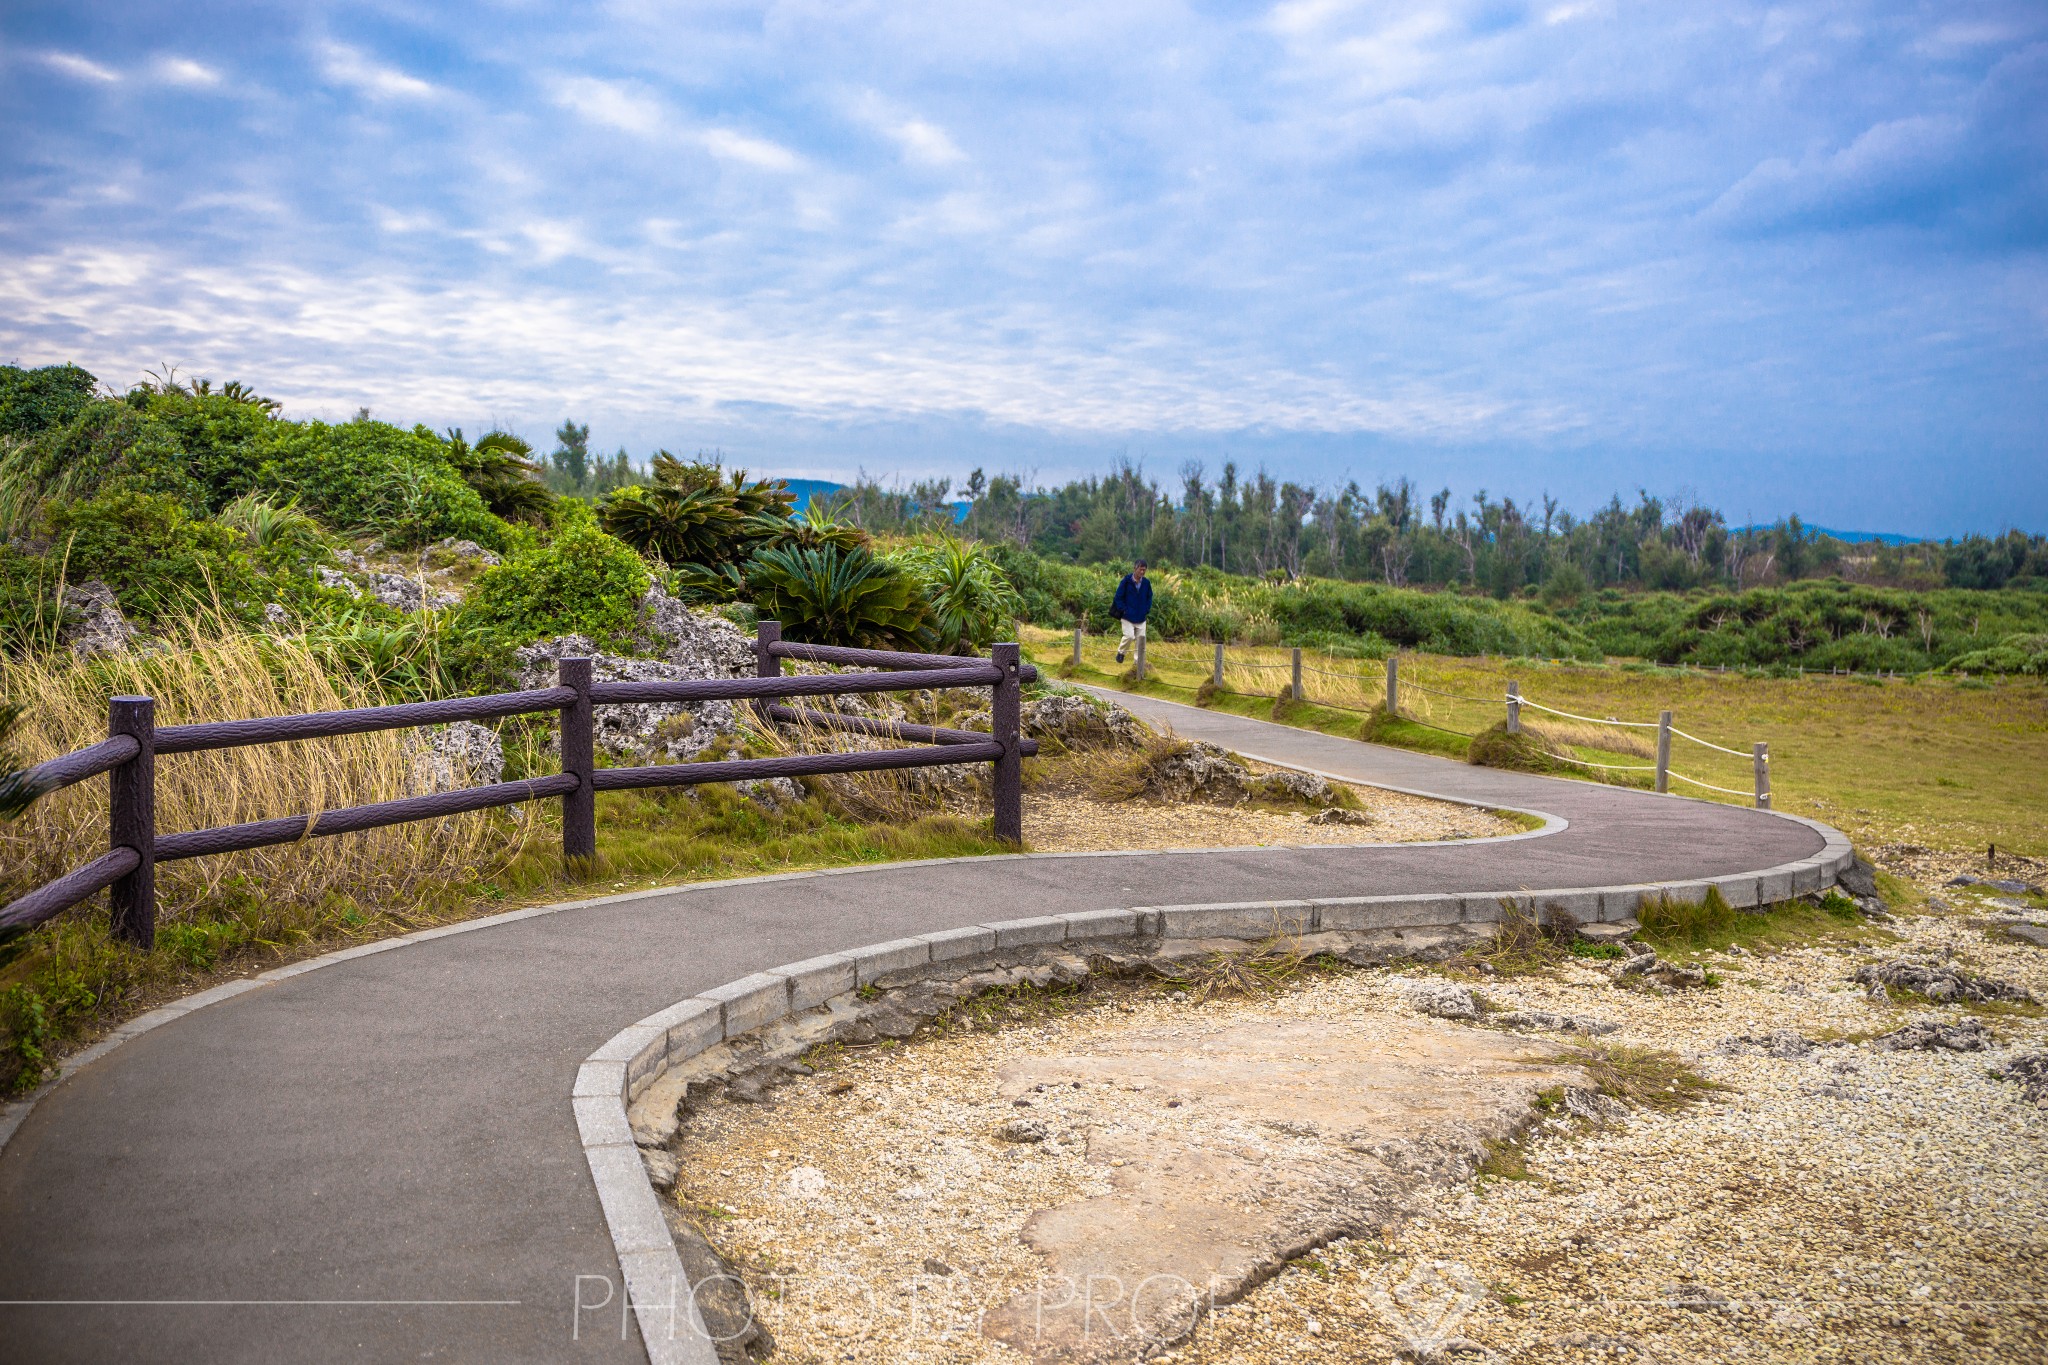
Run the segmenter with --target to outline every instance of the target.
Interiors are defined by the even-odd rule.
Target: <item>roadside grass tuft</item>
[[[1818,904],[1805,900],[1785,901],[1756,911],[1731,909],[1711,888],[1708,903],[1688,905],[1666,901],[1639,908],[1638,917],[1644,928],[1637,936],[1667,957],[1721,951],[1738,945],[1750,951],[1777,951],[1822,945],[1875,947],[1897,942],[1898,935],[1865,919],[1850,900],[1837,896]]]
[[[1625,1103],[1662,1112],[1678,1111],[1729,1088],[1690,1068],[1679,1056],[1666,1050],[1623,1044],[1584,1044],[1566,1051],[1559,1060],[1582,1067],[1597,1093]]]

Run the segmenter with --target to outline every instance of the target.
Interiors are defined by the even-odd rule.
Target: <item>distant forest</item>
[[[1818,578],[1904,588],[2048,588],[2048,537],[2020,533],[1895,544],[1840,541],[1789,518],[1771,527],[1731,528],[1720,511],[1696,503],[1666,502],[1642,492],[1633,506],[1617,497],[1589,516],[1576,515],[1549,496],[1527,505],[1480,490],[1461,505],[1447,487],[1425,497],[1410,480],[1321,491],[1227,464],[1213,481],[1199,464],[1185,467],[1178,488],[1164,488],[1127,463],[1108,474],[1051,488],[1027,488],[1022,478],[974,470],[963,483],[936,479],[888,489],[865,477],[839,495],[848,518],[881,533],[958,521],[963,532],[982,540],[1011,543],[1052,559],[1084,564],[1144,557],[1155,563],[1271,578],[1313,576],[1403,586],[1463,588],[1507,599],[1535,589],[1554,601],[1605,588],[1660,590],[1747,588]]]

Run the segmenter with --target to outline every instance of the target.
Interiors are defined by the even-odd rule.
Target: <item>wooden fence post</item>
[[[1223,686],[1225,655],[1225,646],[1219,642],[1214,647],[1214,659],[1212,673],[1212,684],[1215,690],[1220,691]]]
[[[126,734],[138,740],[138,755],[109,772],[109,848],[132,847],[141,857],[137,867],[110,886],[112,930],[115,936],[146,951],[154,945],[156,919],[155,862],[154,701],[149,697],[115,696],[109,700],[109,735]]]
[[[1298,703],[1304,700],[1302,677],[1302,650],[1297,647],[1291,650],[1291,694],[1292,700]]]
[[[1521,732],[1521,703],[1518,682],[1511,680],[1507,684],[1506,717],[1506,732],[1512,734]]]
[[[1771,810],[1771,800],[1770,777],[1768,763],[1768,743],[1758,742],[1754,744],[1753,757],[1757,809]]]
[[[998,840],[1013,846],[1022,844],[1021,744],[1021,700],[1020,649],[1016,643],[997,643],[991,649],[991,660],[1002,672],[992,689],[991,728],[993,737],[1003,746],[1003,755],[993,762],[993,833]]]
[[[574,689],[576,698],[560,711],[560,748],[562,773],[578,778],[578,787],[562,796],[564,865],[571,875],[587,875],[593,870],[596,854],[594,762],[594,709],[590,694],[593,661],[586,657],[563,657],[558,660],[558,685]]]
[[[1385,710],[1390,717],[1398,714],[1398,670],[1397,655],[1390,653],[1386,660]]]
[[[1083,635],[1083,624],[1077,623],[1073,632],[1073,641],[1072,664],[1077,671],[1082,663]]]
[[[757,622],[757,635],[755,645],[757,676],[765,678],[782,676],[782,661],[770,653],[770,646],[781,641],[781,624],[774,620],[762,620]],[[764,723],[768,721],[771,701],[767,699],[758,699],[753,704],[754,712]]]
[[[1146,636],[1142,631],[1136,635],[1135,646],[1135,680],[1141,684],[1146,680]]]
[[[1656,752],[1656,767],[1655,790],[1660,793],[1668,793],[1672,722],[1673,712],[1667,710],[1660,712]]]

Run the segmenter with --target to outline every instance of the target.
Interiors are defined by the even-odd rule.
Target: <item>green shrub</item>
[[[1526,733],[1508,733],[1504,720],[1471,738],[1467,751],[1467,761],[1474,765],[1545,774],[1585,774],[1585,769],[1548,751]]]
[[[2006,636],[1998,645],[1957,656],[1947,664],[1945,671],[1953,673],[1984,674],[2016,674],[2038,676],[2048,675],[2048,633],[2018,633]]]
[[[0,536],[21,536],[35,531],[49,508],[76,502],[104,493],[123,490],[161,494],[175,498],[192,516],[204,515],[208,507],[205,487],[191,475],[175,430],[121,401],[103,400],[88,404],[69,424],[44,430],[28,442],[0,451]]]
[[[263,601],[262,584],[236,532],[215,522],[191,520],[180,501],[166,495],[126,491],[49,509],[48,526],[56,545],[52,552],[67,560],[72,581],[101,580],[113,589],[125,614],[145,621],[218,605],[231,615],[253,620]]]
[[[981,547],[948,536],[929,543],[915,545],[889,558],[912,576],[930,611],[931,628],[942,650],[979,649],[1009,633],[1022,603],[999,567]]]
[[[29,370],[13,366],[0,366],[0,436],[30,438],[45,430],[68,424],[93,401],[97,381],[92,374],[74,365],[64,364]]]
[[[254,446],[241,491],[254,487],[294,494],[302,506],[330,526],[349,531],[377,531],[393,546],[411,546],[450,536],[469,539],[494,550],[507,548],[507,528],[449,461],[446,445],[423,427],[407,432],[381,422],[361,421],[341,424],[273,422]]]
[[[928,649],[934,645],[929,609],[914,579],[902,568],[867,551],[829,545],[811,549],[785,545],[756,552],[745,574],[760,618],[780,621],[786,638],[829,645]]]
[[[597,527],[584,503],[563,503],[563,525],[551,542],[532,540],[521,546],[502,564],[481,573],[472,586],[459,616],[466,626],[491,630],[513,645],[575,632],[616,648],[627,645],[651,578],[645,562],[628,546]]]

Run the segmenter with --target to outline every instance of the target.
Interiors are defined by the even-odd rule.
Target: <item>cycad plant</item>
[[[1004,574],[982,548],[948,535],[910,547],[894,557],[915,580],[930,610],[932,628],[941,647],[958,653],[983,647],[1006,633],[1022,609],[1021,600]]]
[[[713,464],[683,462],[664,450],[653,455],[651,484],[622,489],[607,496],[598,506],[603,529],[647,555],[673,565],[715,574],[722,566],[741,563],[759,546],[780,539],[788,530],[793,499],[780,482],[749,480],[743,470],[726,471]]]
[[[459,428],[449,431],[449,460],[469,486],[475,490],[494,514],[507,520],[544,524],[556,497],[542,482],[542,467],[534,459],[531,444],[510,433],[494,429],[470,445]]]
[[[897,564],[878,558],[865,549],[825,545],[814,548],[786,545],[759,550],[747,565],[746,580],[760,617],[779,621],[788,639],[842,646],[927,649],[935,643],[928,606],[915,581]]]

